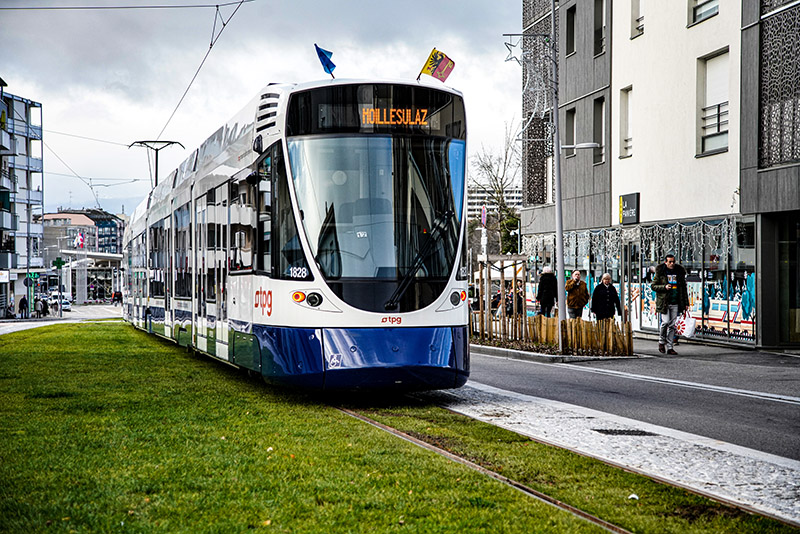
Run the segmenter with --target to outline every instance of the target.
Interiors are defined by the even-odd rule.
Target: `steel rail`
[[[443,449],[353,411],[342,407],[336,407],[339,411],[418,446],[436,453],[450,460],[461,464],[471,469],[501,482],[537,500],[560,510],[565,511],[588,522],[600,527],[609,532],[620,534],[633,534],[629,531],[586,512],[527,486],[519,482],[499,474],[484,467]]]

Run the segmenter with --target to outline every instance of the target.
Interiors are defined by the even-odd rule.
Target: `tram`
[[[300,84],[269,84],[236,116],[207,139],[135,209],[124,235],[125,269],[124,316],[132,325],[233,365],[260,374],[267,382],[323,390],[380,389],[424,390],[461,387],[469,377],[466,234],[466,120],[462,94],[452,89],[420,83],[362,80],[327,80]]]

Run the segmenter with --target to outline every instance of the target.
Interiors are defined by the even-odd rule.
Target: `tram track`
[[[528,496],[555,508],[569,513],[609,532],[620,534],[632,534],[628,530],[586,512],[527,486],[517,481],[504,476],[458,455],[406,433],[386,425],[357,412],[340,406],[335,408],[343,413],[420,447],[426,449],[467,467],[486,476],[488,476],[517,490]]]

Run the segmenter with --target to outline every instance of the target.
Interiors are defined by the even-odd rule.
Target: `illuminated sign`
[[[364,107],[361,111],[361,120],[362,126],[369,125],[391,125],[414,126],[428,126],[427,120],[428,109],[396,108],[374,108]]]

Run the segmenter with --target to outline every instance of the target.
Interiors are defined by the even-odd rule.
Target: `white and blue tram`
[[[213,134],[135,209],[125,234],[126,269],[125,316],[133,325],[235,365],[261,374],[267,382],[329,390],[369,388],[428,389],[460,387],[469,376],[465,185],[466,127],[463,98],[456,90],[422,83],[328,80],[302,84],[270,84],[239,114]]]

